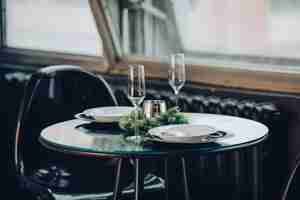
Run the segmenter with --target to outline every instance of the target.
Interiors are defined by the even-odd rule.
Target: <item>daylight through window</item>
[[[38,50],[85,55],[95,56],[99,56],[103,55],[102,48],[102,42],[97,31],[88,1],[74,0],[45,0],[41,1],[29,0],[6,0],[7,19],[6,24],[6,45],[9,47]]]

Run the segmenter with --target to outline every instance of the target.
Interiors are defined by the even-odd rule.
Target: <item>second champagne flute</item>
[[[142,139],[140,135],[139,136],[139,131],[137,127],[138,114],[140,105],[144,99],[146,94],[145,81],[144,65],[135,64],[131,64],[133,65],[129,65],[128,80],[128,97],[129,99],[132,103],[135,108],[135,141],[137,145],[139,145]]]
[[[186,79],[185,69],[185,65],[184,54],[172,54],[170,60],[171,58],[171,62],[169,66],[168,77],[170,86],[171,86],[174,91],[176,98],[176,105],[177,109],[179,109],[178,104],[178,96],[180,89],[184,86]]]

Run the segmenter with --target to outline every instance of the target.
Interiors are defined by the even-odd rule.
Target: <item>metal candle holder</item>
[[[165,112],[166,112],[167,108],[166,106],[166,102],[163,100],[145,100],[143,104],[143,110],[146,117],[147,118],[149,119],[154,118]]]

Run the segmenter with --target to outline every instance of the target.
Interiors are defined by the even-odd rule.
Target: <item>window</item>
[[[203,59],[208,58],[213,58],[217,61],[219,60],[226,61],[230,60],[248,63],[281,65],[294,66],[300,66],[300,60],[300,1],[288,0],[266,0],[238,1],[226,0],[220,1],[216,0],[192,1],[181,1],[175,0],[172,1],[176,15],[176,19],[183,44],[184,50],[189,53],[195,58],[200,57]]]
[[[212,0],[206,0],[204,1],[173,1],[174,8],[177,14],[176,16],[179,27],[180,34],[184,45],[185,50],[195,52],[204,51],[231,54],[254,55],[291,58],[300,58],[299,49],[300,51],[300,11],[300,2],[292,0],[262,0],[242,1],[222,0],[224,1]]]
[[[254,0],[250,1],[238,0],[83,0],[44,0],[40,1],[28,0],[1,0],[6,16],[0,21],[4,24],[5,34],[1,35],[4,45],[0,50],[0,61],[42,65],[57,64],[77,64],[102,72],[116,74],[124,74],[129,63],[141,63],[145,65],[148,77],[166,78],[168,55],[180,52],[185,53],[189,74],[189,80],[195,82],[239,88],[297,93],[300,93],[300,0]]]
[[[90,9],[88,1],[74,0],[44,0],[40,1],[32,0],[6,0],[6,46],[16,48],[35,50],[39,50],[64,53],[84,55],[95,56],[102,56],[103,54],[102,42],[95,25],[92,13]]]
[[[177,29],[175,29],[175,23],[172,9],[169,4],[169,0],[162,1],[156,0],[134,1],[105,0],[106,8],[107,13],[112,19],[114,31],[118,33],[120,42],[123,50],[123,55],[140,55],[152,57],[158,57],[165,56],[176,50],[180,51],[181,47],[179,41],[179,37]]]
[[[118,6],[117,12],[109,12],[113,18],[119,18],[122,20],[114,21],[117,31],[120,35],[120,39],[123,49],[125,55],[137,55],[164,58],[172,52],[184,52],[189,59],[188,61],[193,64],[199,64],[216,65],[226,67],[237,67],[241,68],[246,64],[248,69],[261,70],[282,71],[300,71],[300,1],[290,0],[259,0],[247,1],[239,0],[235,1],[231,0],[163,0],[165,1],[153,0],[136,1],[130,0],[126,1],[108,0],[107,3],[112,8]]]

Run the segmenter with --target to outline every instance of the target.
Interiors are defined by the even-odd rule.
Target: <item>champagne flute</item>
[[[169,83],[172,88],[174,91],[176,98],[176,105],[177,109],[179,109],[178,102],[178,96],[179,92],[184,85],[186,80],[185,65],[184,54],[180,53],[178,54],[172,54],[170,60],[171,58],[171,62],[169,66],[168,75]]]
[[[139,135],[137,124],[139,108],[140,105],[144,99],[146,94],[145,81],[144,65],[135,64],[131,64],[133,65],[129,65],[128,80],[128,97],[129,99],[132,103],[135,109],[135,123],[136,121],[135,130],[135,142],[138,146],[139,145],[141,141],[141,137]]]

